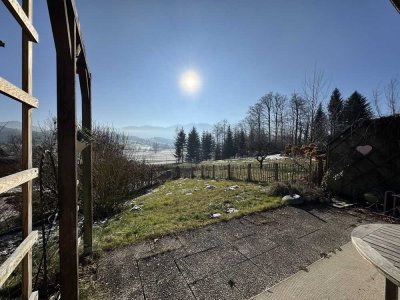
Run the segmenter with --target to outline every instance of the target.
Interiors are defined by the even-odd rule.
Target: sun
[[[200,89],[201,85],[201,80],[199,75],[196,71],[192,70],[188,70],[183,73],[182,74],[179,81],[181,89],[186,92],[191,94],[195,93]]]

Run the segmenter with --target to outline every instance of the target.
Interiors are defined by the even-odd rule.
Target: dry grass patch
[[[240,181],[187,179],[180,179],[168,182],[149,193],[133,200],[127,204],[127,209],[122,213],[109,220],[95,231],[95,243],[99,250],[110,250],[122,245],[130,244],[140,240],[164,235],[174,232],[203,226],[223,220],[227,220],[254,212],[279,207],[281,198],[267,195],[266,186],[257,184]],[[222,215],[217,218],[210,218],[211,213],[218,213]],[[133,205],[141,206],[141,210],[131,210]],[[238,211],[227,213],[227,208],[234,208]],[[207,185],[215,186],[215,188],[207,189]]]

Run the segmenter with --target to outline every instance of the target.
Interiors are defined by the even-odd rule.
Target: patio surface
[[[385,281],[385,277],[373,266],[359,255],[351,242],[350,242],[341,247],[343,251],[338,251],[331,255],[330,259],[321,259],[309,266],[309,272],[300,271],[269,289],[252,298],[252,300],[303,300],[324,299],[347,300],[369,300],[384,299]]]
[[[121,248],[105,254],[99,262],[97,286],[105,293],[104,299],[247,299],[259,294],[301,270],[307,272],[309,265],[333,252],[342,252],[341,246],[350,241],[350,234],[354,227],[364,223],[377,222],[372,217],[354,210],[340,210],[321,205],[313,206],[284,207],[250,215],[236,219],[207,226],[203,228],[179,233]]]

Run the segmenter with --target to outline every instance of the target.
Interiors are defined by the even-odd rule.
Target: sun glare
[[[181,75],[180,80],[180,86],[182,90],[188,93],[195,93],[200,89],[201,83],[200,77],[196,71],[192,70],[188,70]]]

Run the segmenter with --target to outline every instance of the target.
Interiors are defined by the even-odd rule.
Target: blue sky
[[[114,1],[96,0],[76,0],[90,69],[92,73],[93,107],[94,121],[119,127],[131,125],[147,125],[166,126],[178,123],[201,122],[213,123],[225,118],[232,122],[238,121],[244,117],[248,108],[267,92],[272,91],[290,95],[294,91],[301,92],[305,75],[312,72],[315,66],[324,72],[330,91],[337,86],[346,98],[356,89],[370,99],[373,89],[400,75],[400,16],[388,0],[331,1],[325,0],[286,1],[224,0],[149,1],[119,0]],[[40,43],[34,46],[34,81],[33,93],[40,101],[40,108],[34,111],[34,122],[38,122],[56,114],[55,52],[45,0],[35,0],[34,5],[34,24],[40,35]],[[19,27],[4,6],[0,3],[0,39],[6,43],[6,48],[0,48],[0,75],[20,86],[20,32]],[[188,69],[196,70],[201,78],[202,87],[196,94],[188,95],[179,88],[179,76]],[[20,105],[0,96],[0,121],[20,120]]]

